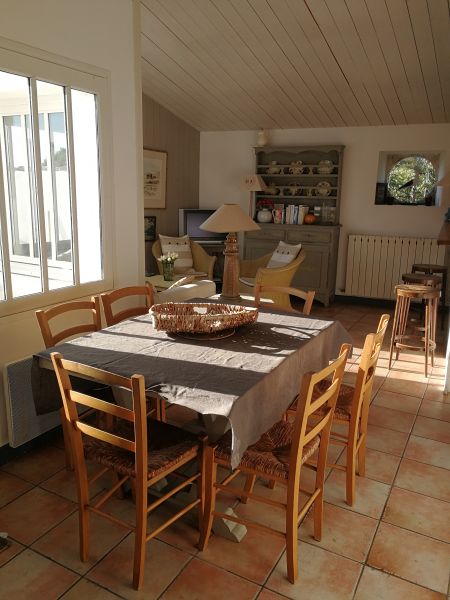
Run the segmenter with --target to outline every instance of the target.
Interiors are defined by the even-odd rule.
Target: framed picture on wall
[[[143,154],[144,195],[144,208],[165,208],[166,202],[166,187],[167,165],[167,152],[154,150],[144,149]]]
[[[156,216],[144,216],[144,223],[145,241],[147,242],[156,240]]]

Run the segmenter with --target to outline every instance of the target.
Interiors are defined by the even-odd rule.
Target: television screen
[[[226,239],[226,233],[218,233],[206,231],[200,228],[200,226],[209,216],[215,212],[215,209],[180,209],[179,228],[179,235],[189,235],[190,238],[203,242],[220,242]]]

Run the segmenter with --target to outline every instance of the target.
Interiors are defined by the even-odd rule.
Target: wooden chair
[[[117,289],[107,293],[102,293],[100,296],[103,306],[106,323],[108,327],[116,324],[126,319],[141,315],[147,314],[150,308],[154,303],[154,296],[153,289],[149,283],[142,286],[132,286]],[[144,297],[145,301],[145,305],[136,305],[132,307],[128,307],[114,312],[113,305],[117,302],[132,297]]]
[[[46,348],[53,347],[58,343],[69,338],[84,333],[89,333],[101,329],[100,305],[97,296],[87,301],[74,301],[61,304],[45,310],[36,310],[36,316],[39,324]],[[82,323],[61,329],[56,333],[54,329],[55,323],[49,323],[62,315],[64,315],[65,321],[70,320],[75,320],[75,317],[82,317]]]
[[[347,435],[332,431],[330,441],[334,444],[346,446],[346,465],[331,464],[327,466],[346,472],[346,501],[350,506],[354,505],[356,472],[361,476],[365,476],[365,464],[368,418],[376,367],[389,320],[389,314],[383,314],[380,319],[377,331],[366,336],[364,345],[360,360],[355,387],[345,384],[341,385],[333,418],[333,422],[349,426]],[[296,414],[297,406],[297,398],[286,413],[288,417]],[[320,386],[315,393],[319,395],[322,391]]]
[[[90,512],[99,515],[134,532],[135,536],[133,586],[138,590],[143,583],[146,543],[194,507],[198,507],[200,529],[202,524],[204,489],[203,484],[203,446],[207,440],[200,440],[192,434],[166,423],[146,418],[146,404],[144,378],[140,375],[133,375],[130,379],[66,360],[58,353],[52,353],[51,357],[60,388],[69,437],[74,456],[79,506],[80,557],[82,561],[88,561],[90,541]],[[110,386],[120,386],[131,391],[133,402],[133,411],[75,391],[71,387],[70,374],[86,377]],[[197,483],[197,498],[151,532],[147,532],[147,519],[149,514],[166,500],[193,482]],[[128,480],[132,480],[135,493],[136,518],[134,525],[124,521],[103,509],[103,505]],[[152,503],[148,502],[148,491],[151,486],[178,469],[194,459],[198,459],[199,467],[193,476],[180,475],[181,483]],[[109,431],[81,421],[78,416],[78,404],[113,417],[114,427]],[[89,485],[109,470],[116,474],[117,480],[108,491],[90,500]],[[98,463],[103,467],[88,480],[85,458]]]
[[[100,330],[101,326],[100,305],[98,297],[92,297],[91,300],[81,301],[74,301],[61,304],[45,310],[37,310],[36,315],[46,349],[52,347],[59,343],[72,337],[82,334]],[[64,413],[62,407],[60,411],[64,444],[66,468],[73,471],[73,463]],[[58,317],[64,317],[65,324],[67,325],[67,321],[73,322],[81,320],[82,322],[78,324],[63,328],[57,328]]]
[[[106,323],[108,327],[130,318],[148,313],[149,309],[154,303],[154,294],[152,286],[147,283],[142,286],[133,286],[121,288],[106,293],[102,293],[100,296],[104,311]],[[150,403],[154,405],[155,417],[159,420],[166,421],[166,412],[164,400],[153,393],[148,399]],[[115,311],[114,303],[133,297],[144,297],[145,301],[145,305],[140,304],[130,307],[120,309]]]
[[[286,554],[288,578],[291,583],[295,583],[298,573],[298,564],[297,531],[300,523],[314,503],[314,538],[320,540],[322,531],[324,478],[332,417],[344,371],[350,345],[344,345],[338,359],[318,373],[308,373],[303,378],[300,390],[301,403],[294,422],[279,421],[253,445],[246,450],[237,468],[221,483],[217,482],[217,465],[230,467],[231,453],[231,434],[226,435],[214,446],[210,446],[205,449],[205,525],[200,538],[200,549],[204,550],[208,543],[214,516],[244,524],[283,537],[286,541]],[[258,501],[286,510],[286,524],[285,531],[275,530],[265,525],[231,515],[220,513],[215,510],[216,495],[219,490],[237,497]],[[253,493],[254,482],[257,476],[287,485],[287,501],[283,503]],[[299,511],[300,477],[301,468],[312,456],[318,450],[317,466],[307,465],[316,471],[315,488]],[[248,476],[243,490],[227,486],[240,472]],[[333,381],[327,381],[326,389],[313,400],[314,387],[331,376]],[[323,408],[318,422],[307,431],[308,419]]]
[[[259,284],[258,282],[255,286],[255,305],[258,307],[262,307],[266,306],[272,308],[286,310],[286,306],[284,304],[280,306],[275,303],[269,302],[264,302],[265,298],[261,298],[262,295],[269,294],[283,294],[287,295],[290,307],[293,312],[299,312],[291,306],[290,295],[302,299],[304,303],[301,313],[309,316],[315,295],[315,291],[305,292],[299,289],[290,287],[283,287]]]
[[[305,251],[301,250],[296,258],[286,266],[273,268],[266,267],[273,253],[267,254],[257,259],[240,261],[240,292],[246,295],[250,294],[254,296],[256,284],[259,284],[265,287],[289,287],[298,269],[306,257]],[[267,292],[267,297],[280,307],[290,310],[292,309],[289,298],[289,294],[282,292]]]

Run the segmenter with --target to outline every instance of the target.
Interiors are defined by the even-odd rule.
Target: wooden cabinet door
[[[329,287],[328,274],[330,250],[328,246],[303,243],[303,248],[306,255],[305,259],[299,268],[293,279],[293,286],[301,288],[305,291],[314,290],[318,291],[320,290],[324,291]]]

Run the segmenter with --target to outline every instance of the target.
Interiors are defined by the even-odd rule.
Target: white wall
[[[141,99],[136,94],[136,79],[132,0],[64,0],[1,0],[0,36],[75,60],[106,69],[110,72],[112,111],[112,133],[113,201],[114,225],[112,231],[104,232],[115,241],[114,258],[114,285],[119,286],[138,282],[144,276],[143,257],[143,243],[141,194],[137,171],[137,162],[142,160],[140,139],[142,135],[136,109]],[[43,346],[34,314],[29,312],[0,319],[0,370],[5,362],[13,361],[28,355]],[[3,399],[0,392],[0,446],[7,442],[7,433]]]
[[[341,234],[338,261],[337,292],[344,287],[347,244],[348,235],[352,233],[387,234],[412,236],[437,237],[446,211],[450,203],[448,190],[443,193],[441,205],[435,207],[415,206],[375,206],[374,199],[380,151],[439,151],[443,153],[442,168],[441,172],[450,170],[450,124],[432,125],[390,126],[283,130],[270,131],[270,145],[307,145],[340,144],[345,146],[341,198]],[[254,146],[256,142],[256,131],[238,131],[234,132],[201,132],[200,145],[200,207],[215,207],[225,202],[240,202],[244,208],[248,207],[249,195],[239,187],[243,175],[254,172]]]

